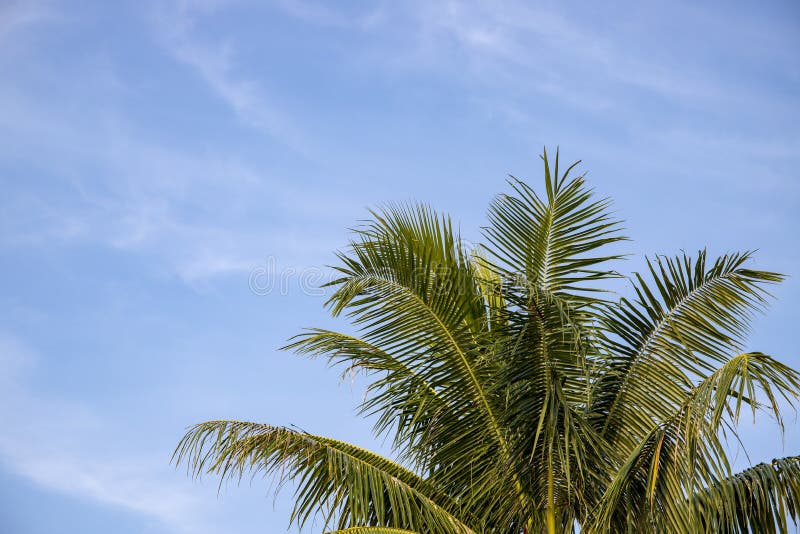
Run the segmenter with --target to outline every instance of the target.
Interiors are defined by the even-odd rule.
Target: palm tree
[[[733,474],[729,455],[741,410],[770,413],[782,425],[780,408],[798,399],[800,373],[760,352],[743,352],[744,338],[752,314],[767,304],[769,285],[783,280],[780,274],[747,268],[750,253],[728,254],[712,261],[707,255],[648,258],[646,272],[629,277],[631,297],[617,298],[608,290],[623,237],[605,199],[596,199],[581,176],[570,176],[577,162],[561,173],[557,156],[552,166],[544,152],[544,195],[515,178],[509,180],[513,193],[500,195],[490,205],[484,245],[469,251],[448,218],[423,205],[391,205],[374,212],[339,258],[328,306],[334,316],[345,315],[354,326],[354,335],[313,328],[295,337],[287,348],[311,357],[322,356],[348,373],[362,370],[369,383],[361,411],[375,418],[375,434],[391,437],[396,462],[351,444],[289,428],[237,421],[210,421],[191,427],[175,451],[174,458],[196,476],[207,472],[238,481],[247,473],[264,473],[294,484],[296,502],[291,520],[301,525],[320,515],[325,528],[348,534],[598,532],[777,532],[796,522],[800,503],[800,456],[782,458]]]

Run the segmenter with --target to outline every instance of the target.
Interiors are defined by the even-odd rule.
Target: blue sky
[[[385,451],[353,409],[362,391],[321,364],[275,350],[303,326],[344,326],[328,318],[315,287],[367,207],[391,200],[424,200],[453,215],[467,239],[477,239],[488,202],[510,173],[539,184],[541,147],[560,145],[565,159],[580,159],[599,192],[612,196],[633,240],[625,271],[641,268],[641,255],[695,250],[708,244],[712,253],[759,248],[754,265],[790,274],[769,314],[756,320],[751,345],[800,368],[794,333],[800,309],[800,9],[794,2],[638,2],[590,5],[586,3],[394,2],[315,3],[283,1],[11,2],[0,3],[0,415],[0,531],[25,534],[59,532],[181,533],[278,532],[287,529],[289,492],[274,500],[266,482],[227,487],[218,497],[215,479],[192,482],[167,462],[186,425],[215,417],[291,424]],[[771,422],[742,429],[753,462],[799,452],[799,423],[790,416],[783,445]],[[273,291],[252,291],[267,271],[276,275]]]

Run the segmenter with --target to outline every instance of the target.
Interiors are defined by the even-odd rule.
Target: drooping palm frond
[[[192,427],[176,448],[173,458],[176,463],[186,462],[190,471],[196,475],[211,473],[238,481],[246,473],[260,473],[277,476],[279,483],[292,480],[296,485],[296,504],[291,518],[301,526],[314,516],[321,513],[327,525],[333,521],[341,530],[355,524],[398,528],[420,532],[469,534],[474,532],[453,514],[459,507],[428,482],[398,464],[354,445],[285,428],[253,423],[233,421],[210,421]]]
[[[459,419],[458,405],[451,405],[443,392],[443,386],[438,382],[428,382],[429,378],[423,373],[416,372],[417,362],[405,360],[404,355],[396,356],[388,353],[364,340],[351,335],[320,329],[311,329],[294,338],[284,349],[293,350],[298,354],[327,356],[329,363],[335,366],[343,366],[342,376],[352,376],[360,371],[365,373],[371,378],[360,411],[365,415],[378,415],[374,431],[379,435],[394,430],[394,445],[398,450],[413,449],[431,441],[436,428],[436,422],[443,417]]]
[[[766,533],[789,532],[789,519],[796,525],[800,514],[800,456],[793,456],[774,460],[770,463],[762,463],[731,476],[699,491],[691,497],[688,506],[695,510],[705,533],[742,534],[753,532]]]
[[[630,521],[620,515],[633,515],[638,520],[653,524],[666,531],[696,531],[709,522],[705,517],[711,503],[691,500],[686,504],[686,496],[695,495],[705,487],[713,487],[731,476],[724,445],[720,438],[720,428],[724,426],[734,433],[743,403],[747,405],[755,416],[757,410],[764,410],[781,421],[780,401],[795,401],[800,391],[800,373],[761,353],[744,353],[731,358],[687,393],[684,400],[671,416],[655,424],[618,470],[596,510],[592,531],[607,532],[613,524]]]
[[[357,228],[350,246],[339,253],[328,306],[334,316],[345,316],[355,329],[351,334],[312,328],[293,338],[285,348],[306,356],[323,358],[346,375],[358,375],[367,381],[360,413],[375,417],[375,434],[390,437],[396,462],[343,442],[282,427],[218,420],[191,427],[173,456],[195,475],[210,473],[237,481],[247,473],[270,475],[295,487],[294,521],[303,526],[318,514],[332,534],[527,533],[783,532],[799,517],[800,457],[789,457],[733,474],[727,454],[742,409],[774,418],[782,428],[781,405],[796,403],[800,389],[800,374],[760,352],[743,352],[751,315],[768,304],[768,285],[783,280],[780,274],[748,268],[749,253],[730,254],[711,260],[703,250],[697,256],[657,257],[647,262],[647,274],[632,275],[632,297],[611,301],[605,281],[619,276],[611,262],[622,257],[613,245],[625,239],[606,199],[596,200],[582,177],[571,177],[575,164],[561,172],[557,152],[553,169],[544,153],[544,194],[513,178],[513,194],[499,196],[490,207],[486,243],[468,251],[450,220],[424,205],[390,205],[372,213],[372,220]]]
[[[336,267],[341,276],[330,284],[336,288],[329,301],[334,314],[345,312],[359,331],[359,338],[392,357],[436,392],[442,404],[449,407],[450,417],[438,415],[426,419],[418,439],[410,438],[408,426],[396,426],[397,432],[411,446],[401,449],[407,459],[455,498],[468,501],[477,515],[498,514],[498,495],[522,491],[516,472],[510,465],[509,446],[498,413],[498,400],[491,382],[497,379],[493,360],[487,356],[492,349],[484,300],[471,256],[464,248],[449,221],[423,206],[405,208],[394,206],[375,214],[375,221],[358,231],[347,255],[339,254],[343,265]],[[394,408],[378,398],[370,405],[394,416]],[[400,375],[384,377],[371,391],[378,390]],[[513,505],[507,512],[511,518],[515,513]],[[314,342],[311,337],[299,342]]]

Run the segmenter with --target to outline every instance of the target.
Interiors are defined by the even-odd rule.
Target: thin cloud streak
[[[450,2],[444,5],[429,5],[419,18],[422,27],[451,36],[467,51],[477,70],[488,69],[489,78],[501,67],[503,73],[550,95],[568,99],[573,105],[582,102],[588,106],[598,98],[584,91],[577,91],[573,78],[568,82],[556,73],[564,69],[581,71],[585,74],[599,75],[606,80],[642,88],[673,98],[711,99],[720,96],[720,88],[688,78],[678,70],[643,60],[629,53],[619,50],[614,44],[558,14],[540,8],[534,9],[515,3],[507,3],[502,10],[480,3]],[[609,100],[601,100],[601,109],[608,105]],[[552,59],[557,57],[559,64],[554,64]],[[497,61],[505,63],[498,68]]]
[[[25,96],[6,91],[0,106],[0,130],[15,140],[13,156],[28,158],[64,182],[68,196],[53,198],[24,190],[0,212],[0,241],[8,245],[42,244],[54,242],[94,242],[134,253],[150,255],[190,286],[200,288],[211,278],[238,274],[246,284],[246,274],[266,256],[291,257],[301,264],[308,259],[309,243],[315,239],[288,231],[263,234],[258,224],[247,224],[248,220],[264,209],[253,201],[269,193],[274,202],[271,211],[295,209],[296,199],[302,198],[315,209],[314,216],[325,218],[332,208],[309,192],[287,187],[276,190],[269,177],[245,161],[209,152],[195,152],[158,145],[133,133],[125,118],[101,112],[87,112],[78,119],[72,115]],[[86,167],[102,168],[100,180],[86,181],[83,176]],[[333,249],[336,245],[323,239],[317,246],[322,250]],[[189,215],[189,208],[207,216]]]
[[[199,7],[192,4],[181,3],[173,6],[165,5],[153,14],[154,28],[158,40],[169,55],[192,69],[207,85],[235,114],[242,123],[265,133],[277,141],[286,145],[301,155],[308,156],[309,150],[302,132],[294,120],[281,111],[271,102],[258,82],[238,74],[234,58],[234,48],[230,43],[214,44],[204,42],[195,35],[195,27],[199,19],[225,7],[224,2],[210,6],[204,4]]]

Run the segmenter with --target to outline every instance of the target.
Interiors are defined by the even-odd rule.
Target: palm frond
[[[800,456],[792,456],[773,460],[771,463],[762,463],[719,481],[692,496],[687,506],[697,514],[704,531],[708,533],[745,534],[752,532],[768,533],[789,532],[789,519],[796,527],[800,510]]]
[[[590,416],[612,440],[617,432],[629,450],[647,434],[653,423],[664,419],[680,404],[695,378],[704,378],[733,353],[741,352],[752,313],[765,308],[769,294],[764,286],[780,281],[783,277],[776,273],[748,269],[744,265],[750,257],[749,253],[724,255],[707,267],[706,251],[702,250],[694,261],[686,254],[674,258],[662,257],[647,261],[651,284],[639,272],[634,275],[633,289],[637,296],[636,300],[621,299],[619,306],[607,308],[603,321],[608,333],[606,338],[608,358],[594,387],[593,404]]]
[[[500,399],[496,397],[492,382],[498,376],[493,370],[494,360],[488,357],[492,345],[486,315],[486,305],[471,255],[464,248],[450,221],[424,206],[392,206],[374,214],[375,220],[361,228],[348,251],[338,254],[342,264],[334,268],[342,275],[330,284],[336,288],[328,303],[334,314],[345,313],[359,330],[359,338],[402,362],[405,367],[433,388],[451,409],[428,421],[419,439],[402,451],[410,455],[407,459],[455,498],[468,499],[476,514],[496,512],[498,493],[511,491],[521,495],[522,489],[514,469],[510,469],[510,451],[498,412]],[[384,378],[377,387],[390,386]],[[397,434],[409,438],[402,427]]]
[[[472,533],[471,529],[455,516],[458,506],[424,479],[396,463],[354,445],[281,427],[238,421],[210,421],[192,427],[180,442],[173,456],[175,464],[186,463],[190,472],[197,476],[207,473],[219,475],[222,479],[241,480],[245,473],[275,475],[280,485],[291,480],[296,486],[295,505],[291,519],[301,526],[319,513],[323,516],[325,525],[336,523],[339,529],[362,525],[388,527],[435,533]]]
[[[591,337],[598,317],[595,308],[602,302],[596,297],[602,281],[619,275],[606,266],[620,255],[603,251],[607,246],[625,239],[620,233],[620,224],[609,213],[610,200],[596,200],[581,176],[569,177],[577,162],[561,173],[558,152],[553,170],[545,152],[543,156],[546,195],[542,198],[528,185],[513,178],[510,182],[515,194],[498,196],[489,208],[489,226],[483,230],[488,243],[484,265],[500,280],[504,309],[493,315],[503,317],[506,327],[496,335],[495,359],[503,364],[498,367],[498,395],[505,397],[504,426],[513,429],[518,437],[513,440],[513,456],[527,466],[524,478],[529,499],[552,512],[557,506],[574,505],[589,498],[582,489],[592,486],[583,478],[593,479],[598,471],[584,471],[584,465],[607,458],[610,454],[577,412],[587,401],[588,365],[592,357]]]
[[[352,376],[359,372],[365,372],[371,379],[360,410],[364,415],[378,415],[374,431],[379,435],[394,428],[394,446],[400,450],[412,450],[431,440],[437,421],[446,416],[455,419],[463,419],[456,406],[449,404],[444,385],[440,381],[428,382],[433,378],[423,371],[414,371],[419,365],[410,354],[392,355],[366,341],[351,335],[320,329],[311,329],[293,338],[291,343],[283,348],[303,355],[326,356],[331,366],[343,366],[342,376]]]
[[[719,431],[723,427],[734,433],[742,405],[747,403],[754,413],[759,409],[765,410],[781,421],[780,399],[791,402],[797,399],[800,389],[800,373],[761,353],[742,353],[730,359],[689,391],[681,405],[670,417],[654,425],[646,436],[623,463],[599,504],[594,527],[600,533],[623,521],[622,515],[635,511],[637,517],[659,525],[669,531],[696,531],[700,507],[685,506],[684,500],[705,487],[712,487],[731,474],[724,446]]]
[[[583,175],[570,178],[570,172],[581,162],[575,162],[560,175],[558,150],[556,154],[555,166],[552,170],[545,149],[543,156],[546,194],[543,199],[527,184],[512,177],[510,183],[515,195],[500,195],[491,204],[489,210],[489,225],[484,231],[494,266],[506,276],[523,280],[525,285],[531,285],[553,293],[571,293],[575,299],[583,293],[601,291],[596,282],[620,275],[606,266],[609,261],[621,258],[619,254],[597,254],[600,248],[627,239],[620,234],[620,223],[609,214],[610,199],[593,200],[592,190],[587,187]]]

